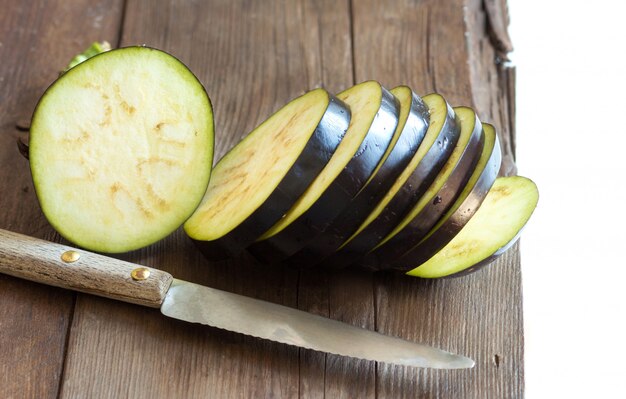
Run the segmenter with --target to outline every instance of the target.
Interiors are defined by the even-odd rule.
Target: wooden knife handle
[[[159,308],[172,282],[172,276],[165,272],[67,246],[46,241],[0,229],[0,273],[6,274],[40,283],[87,293],[146,306]]]

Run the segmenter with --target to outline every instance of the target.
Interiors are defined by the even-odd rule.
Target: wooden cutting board
[[[158,311],[30,283],[0,274],[0,398],[200,398],[213,397],[450,398],[523,397],[523,338],[520,266],[517,246],[493,266],[463,278],[433,281],[353,270],[340,272],[302,271],[264,267],[245,254],[231,261],[210,263],[202,258],[180,230],[162,242],[121,258],[166,270],[178,278],[298,308],[385,333],[430,344],[472,357],[477,362],[473,370],[437,371],[385,365],[317,353],[163,318]],[[115,46],[143,44],[167,50],[185,62],[204,84],[215,106],[218,158],[250,130],[286,102],[306,90],[321,86],[335,92],[367,79],[376,79],[389,88],[406,83],[421,95],[439,91],[451,104],[475,106],[481,118],[498,126],[507,162],[502,174],[514,174],[514,69],[504,62],[511,45],[507,35],[508,18],[503,0],[291,1],[186,1],[114,0],[36,1],[4,0],[0,16],[0,228],[55,241],[61,240],[42,216],[31,183],[28,164],[16,151],[15,139],[23,135],[36,101],[70,58],[96,40],[108,40]]]

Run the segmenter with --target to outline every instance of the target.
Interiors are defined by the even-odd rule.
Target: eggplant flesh
[[[51,85],[41,98],[33,115],[30,131],[30,166],[37,196],[43,212],[50,223],[63,237],[81,247],[97,252],[120,253],[142,248],[163,238],[177,229],[196,209],[208,185],[213,159],[214,127],[211,103],[202,85],[187,67],[174,57],[162,51],[145,47],[126,47],[94,56],[68,70]]]
[[[509,250],[519,239],[525,226],[523,226],[520,230],[508,243],[501,247],[492,254],[479,262],[474,264],[467,268],[451,274],[440,277],[443,278],[455,278],[465,276],[473,273],[491,264],[497,260],[501,256]]]
[[[288,264],[298,267],[310,267],[334,253],[341,245],[358,227],[390,188],[396,179],[408,165],[422,142],[426,133],[430,119],[428,109],[420,97],[407,86],[399,86],[390,91],[400,102],[400,113],[399,120],[394,137],[381,161],[365,185],[336,218],[334,218],[326,230],[307,242],[305,246],[288,260]]]
[[[366,263],[372,267],[370,262],[374,262],[375,267],[387,268],[399,257],[416,245],[430,230],[451,206],[461,193],[474,171],[483,151],[484,145],[484,135],[482,125],[474,111],[466,107],[458,107],[454,109],[461,131],[461,135],[453,152],[437,177],[425,193],[414,205],[410,211],[396,227],[367,256]]]
[[[225,155],[217,164],[205,195],[199,207],[184,225],[186,233],[193,239],[210,259],[218,259],[235,255],[250,244],[281,218],[318,175],[337,149],[350,123],[350,108],[340,100],[331,96],[324,89],[315,89],[293,100],[260,125]]]
[[[405,270],[412,268],[407,274],[413,276],[424,278],[437,278],[458,275],[469,270],[475,270],[496,258],[503,253],[514,243],[536,207],[539,196],[536,185],[529,179],[521,176],[499,177],[493,185],[479,209],[458,234],[440,251],[421,265],[407,262]]]
[[[415,264],[423,263],[433,256],[453,239],[478,210],[497,177],[501,164],[502,156],[500,144],[494,126],[487,124],[483,124],[485,136],[485,146],[478,165],[463,192],[451,208],[421,241],[398,259],[392,262],[400,265],[409,260]]]
[[[335,217],[346,207],[365,185],[380,162],[392,140],[397,126],[400,108],[397,98],[376,82],[369,81],[355,86],[337,95],[351,108],[353,122],[330,162],[303,196],[308,196],[312,199],[301,198],[295,205],[307,203],[311,206],[307,209],[292,208],[283,218],[248,249],[256,258],[268,263],[277,262],[297,252],[309,241],[324,231]],[[315,184],[319,180],[330,184]],[[343,160],[339,162],[333,162],[336,157]]]
[[[324,261],[325,265],[339,268],[348,266],[361,258],[375,247],[383,238],[389,234],[433,182],[453,151],[460,136],[460,130],[453,110],[441,95],[431,94],[422,98],[430,110],[430,120],[426,136],[409,165],[395,181],[392,187],[359,227],[341,246],[338,251]]]

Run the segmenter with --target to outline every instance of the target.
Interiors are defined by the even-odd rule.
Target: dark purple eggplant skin
[[[402,187],[382,211],[379,216],[375,219],[346,245],[332,255],[323,260],[320,265],[332,268],[342,268],[361,260],[363,256],[372,250],[383,238],[387,236],[409,211],[413,205],[427,190],[441,170],[451,154],[460,136],[460,130],[452,107],[446,103],[447,109],[447,114],[440,133],[432,146]]]
[[[359,263],[367,263],[369,267],[381,269],[390,268],[394,263],[399,258],[420,242],[434,226],[445,212],[452,206],[464,188],[470,178],[481,155],[485,140],[482,125],[476,115],[474,128],[467,144],[454,168],[441,188],[429,203],[401,230],[380,247],[367,254],[366,259]]]
[[[460,231],[476,212],[482,203],[497,177],[501,165],[502,157],[501,149],[499,141],[496,134],[495,142],[488,161],[471,191],[454,213],[429,236],[392,263],[392,268],[406,272],[414,268],[406,269],[407,264],[419,265],[424,263],[448,244]]]
[[[302,194],[330,160],[346,132],[350,122],[351,114],[349,106],[337,98],[329,94],[329,104],[318,125],[302,152],[290,169],[269,197],[248,218],[226,235],[214,241],[203,241],[193,240],[208,260],[222,260],[236,255],[252,243],[261,235],[277,222]]]
[[[358,227],[390,188],[396,179],[406,167],[421,144],[429,125],[429,110],[420,97],[413,92],[411,107],[402,131],[389,155],[369,182],[357,195],[343,211],[339,216],[335,218],[326,230],[308,242],[305,247],[289,258],[287,262],[291,265],[301,267],[308,267],[333,254]]]
[[[265,263],[276,263],[294,254],[304,246],[312,239],[324,232],[330,224],[354,198],[364,186],[379,163],[391,141],[397,125],[400,111],[400,104],[393,94],[381,86],[382,93],[380,107],[363,141],[352,158],[329,186],[308,210],[277,234],[262,241],[256,242],[247,249],[254,257]]]

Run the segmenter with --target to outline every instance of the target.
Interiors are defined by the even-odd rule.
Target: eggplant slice
[[[119,253],[134,250],[156,242],[176,230],[196,209],[208,185],[213,159],[214,129],[211,103],[202,85],[187,67],[174,57],[162,51],[145,47],[128,47],[99,54],[68,70],[42,96],[33,115],[30,132],[30,165],[37,196],[43,212],[50,223],[63,237],[79,246],[96,252]]]
[[[350,107],[352,114],[351,124],[342,142],[328,164],[305,193],[283,217],[248,249],[256,258],[266,263],[272,263],[282,260],[298,251],[310,240],[326,230],[329,224],[351,201],[365,185],[380,162],[391,142],[398,123],[400,107],[397,99],[377,82],[367,81],[336,95]]]
[[[423,196],[416,202],[410,211],[396,227],[367,255],[368,259],[364,262],[368,267],[379,268],[388,268],[391,263],[416,245],[430,230],[450,207],[461,193],[472,175],[483,151],[485,141],[482,125],[472,108],[464,107],[458,107],[454,109],[458,123],[461,129],[461,135],[453,152],[439,174]]]
[[[443,276],[436,278],[453,278],[465,276],[475,272],[489,265],[495,261],[512,247],[519,239],[525,226],[523,226],[513,238],[506,244],[498,249],[492,254],[477,263],[474,264],[467,268],[454,273]]]
[[[519,176],[497,178],[495,182],[479,209],[463,228],[441,251],[421,265],[414,263],[405,263],[405,270],[413,268],[407,275],[425,278],[436,278],[464,274],[470,270],[475,271],[480,267],[490,263],[514,244],[533,212],[537,204],[539,195],[536,185],[529,179]]]
[[[334,253],[341,245],[358,227],[390,188],[396,179],[407,166],[418,149],[427,131],[429,118],[428,108],[419,96],[406,86],[399,86],[390,91],[398,99],[400,106],[400,113],[399,122],[392,140],[380,162],[363,188],[343,211],[331,223],[325,231],[307,242],[306,246],[286,261],[294,267],[309,267]]]
[[[226,154],[216,165],[207,190],[199,207],[184,225],[185,231],[199,246],[209,259],[219,259],[236,254],[250,244],[280,219],[324,168],[341,143],[350,123],[350,108],[341,101],[332,97],[323,89],[315,89],[293,100],[260,125]]]
[[[443,167],[455,147],[460,135],[460,130],[455,117],[455,113],[443,97],[437,94],[431,94],[422,98],[429,108],[430,116],[429,126],[425,138],[409,164],[378,203],[374,209],[361,224],[355,232],[345,241],[337,252],[324,260],[324,265],[339,268],[348,266],[361,258],[375,247],[383,238],[387,236],[400,221],[410,210],[415,202],[421,198]]]
[[[494,126],[487,124],[482,124],[485,135],[485,143],[482,155],[471,178],[461,194],[450,209],[421,241],[398,259],[392,262],[400,267],[407,263],[420,264],[425,262],[434,255],[453,239],[478,210],[497,177],[501,165],[502,155],[498,138]]]

